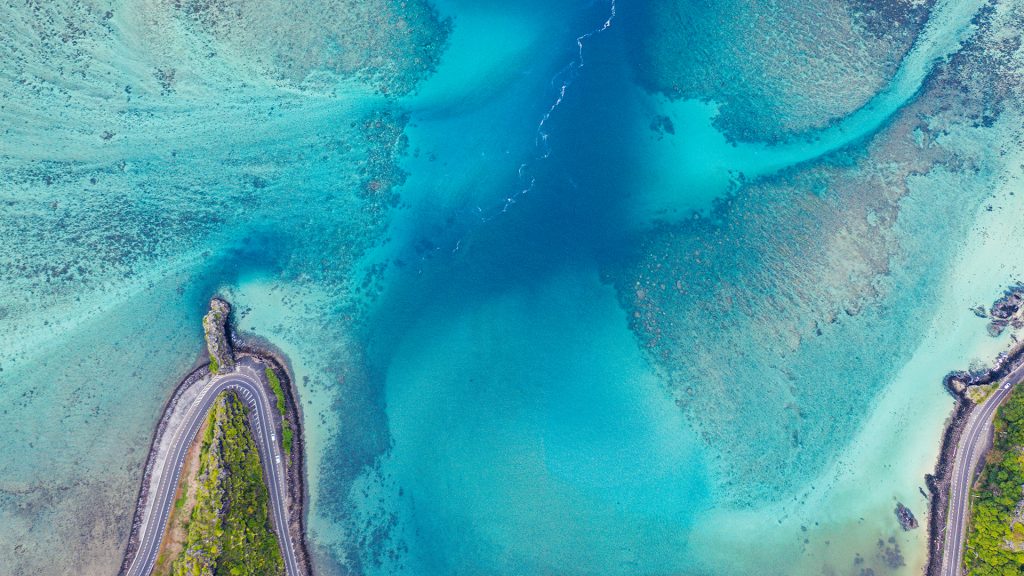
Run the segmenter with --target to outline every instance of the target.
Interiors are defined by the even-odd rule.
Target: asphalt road
[[[944,576],[960,576],[963,572],[963,557],[968,519],[970,493],[978,468],[979,462],[987,450],[992,434],[992,424],[996,410],[1010,392],[1014,386],[1024,379],[1024,364],[1013,371],[1001,382],[1000,387],[971,414],[956,451],[954,466],[951,479],[951,489],[949,511],[944,538],[943,555],[940,573]]]
[[[286,492],[284,461],[276,437],[274,419],[276,399],[272,402],[260,379],[261,368],[243,358],[235,372],[215,377],[205,385],[191,406],[187,407],[186,418],[173,433],[171,456],[163,465],[173,469],[164,471],[155,494],[150,494],[155,503],[141,531],[141,541],[125,576],[148,576],[153,569],[164,534],[180,476],[187,453],[217,396],[227,390],[233,390],[248,407],[253,436],[258,449],[269,494],[272,521],[280,541],[287,576],[300,576],[288,527],[288,518],[284,499]]]

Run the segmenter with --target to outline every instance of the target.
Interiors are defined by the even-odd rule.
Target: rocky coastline
[[[925,572],[926,576],[940,576],[943,550],[943,530],[947,522],[952,468],[954,462],[956,449],[968,418],[975,405],[965,396],[957,395],[957,401],[952,415],[946,426],[935,472],[924,477],[930,495],[928,520],[929,548],[928,561]]]
[[[951,475],[957,447],[964,429],[973,410],[977,405],[970,395],[972,388],[996,383],[1024,362],[1024,342],[1015,339],[1010,349],[997,356],[992,368],[982,371],[954,371],[944,376],[943,385],[957,402],[944,430],[940,452],[934,473],[924,476],[930,494],[928,527],[929,535],[929,548],[928,561],[925,572],[926,576],[941,576],[944,537],[942,537],[948,514]],[[991,319],[987,329],[990,335],[998,336],[1008,324],[1019,328],[1024,311],[1024,284],[1015,284],[1005,291],[1002,297],[995,301],[987,315],[982,307],[972,309],[978,317]]]
[[[216,342],[216,354],[207,346],[207,355],[197,359],[196,365],[176,386],[174,391],[163,407],[162,414],[154,432],[139,489],[136,508],[124,555],[118,574],[124,576],[138,550],[140,533],[149,498],[149,492],[154,466],[158,459],[158,453],[172,416],[182,398],[191,387],[199,381],[225,371],[223,366],[235,367],[235,358],[239,356],[251,357],[274,370],[281,382],[286,401],[286,416],[293,427],[293,444],[286,471],[289,525],[287,529],[292,539],[295,556],[302,575],[309,576],[313,574],[305,533],[308,498],[305,481],[304,428],[296,387],[286,356],[267,342],[233,333],[229,315],[231,309],[225,300],[215,297],[211,301],[211,311],[203,318],[204,334],[207,343]],[[213,362],[207,359],[215,359],[220,370],[215,372]],[[266,379],[261,379],[262,383],[270,390]],[[237,345],[231,347],[234,340],[240,340]],[[227,357],[227,364],[220,363]]]
[[[1003,332],[1008,325],[1017,328],[1024,327],[1024,284],[1018,283],[1011,286],[1005,291],[1002,297],[997,300],[985,315],[983,307],[975,308],[975,314],[981,317],[991,318],[988,329],[990,335],[997,336]]]

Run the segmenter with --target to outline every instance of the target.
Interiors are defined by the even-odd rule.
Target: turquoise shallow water
[[[687,519],[710,501],[698,443],[634,347],[611,290],[587,275],[570,274],[475,302],[454,316],[446,309],[425,313],[399,346],[386,375],[389,426],[393,431],[394,448],[378,473],[404,490],[392,505],[408,514],[389,538],[408,543],[409,555],[381,565],[374,573],[533,573],[554,570],[629,574],[641,567],[665,571],[685,564],[676,553],[684,547]],[[545,319],[534,324],[521,321],[538,313]],[[501,325],[504,330],[491,332],[480,327]],[[604,550],[599,556],[584,550]]]
[[[400,2],[363,0],[341,3],[53,3],[36,11],[0,8],[14,33],[2,37],[0,177],[0,426],[14,431],[0,477],[0,573],[113,573],[124,545],[149,435],[175,379],[201,356],[199,322],[206,298],[216,290],[233,299],[240,328],[272,341],[288,355],[298,377],[309,444],[310,535],[318,574],[914,574],[925,559],[923,531],[899,532],[892,510],[898,499],[924,517],[923,474],[931,468],[951,402],[939,382],[946,371],[990,360],[1008,341],[989,338],[968,308],[988,301],[1023,271],[1012,257],[1024,237],[1020,227],[1020,8],[1017,3],[825,1],[797,4],[766,2]]]

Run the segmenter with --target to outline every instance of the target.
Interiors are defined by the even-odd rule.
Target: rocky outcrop
[[[1011,286],[1004,292],[1003,296],[994,302],[987,315],[991,320],[988,326],[988,333],[994,337],[1001,334],[1008,325],[1017,328],[1024,327],[1024,284],[1018,283]]]
[[[944,379],[944,384],[948,391],[956,398],[964,398],[968,403],[971,399],[966,396],[966,391],[970,387],[989,385],[999,381],[1007,375],[1024,361],[1024,341],[1017,341],[1006,351],[998,354],[991,368],[980,371],[955,371],[948,374]]]
[[[906,531],[917,528],[918,526],[918,521],[910,509],[900,502],[897,502],[895,513],[899,522],[901,527]]]
[[[231,307],[227,302],[219,298],[215,297],[210,300],[210,310],[203,320],[205,338],[210,358],[210,370],[214,373],[224,373],[233,371],[235,367],[235,359],[228,336],[227,323]]]

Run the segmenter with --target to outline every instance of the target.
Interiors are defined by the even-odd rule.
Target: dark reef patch
[[[338,78],[357,77],[382,93],[398,96],[412,91],[420,80],[435,69],[450,32],[451,22],[441,19],[433,5],[424,1],[373,0],[299,3],[276,0],[270,0],[256,4],[235,0],[186,0],[169,3],[181,19],[191,23],[206,37],[209,49],[215,54],[225,53],[245,67],[252,67],[255,72],[297,87],[330,91]]]
[[[621,9],[621,21],[635,41],[631,50],[637,81],[649,90],[671,97],[714,101],[722,106],[714,124],[732,139],[744,141],[777,141],[825,127],[861,107],[888,81],[924,26],[931,2],[817,0],[791,4],[770,0],[717,2],[657,0]]]

